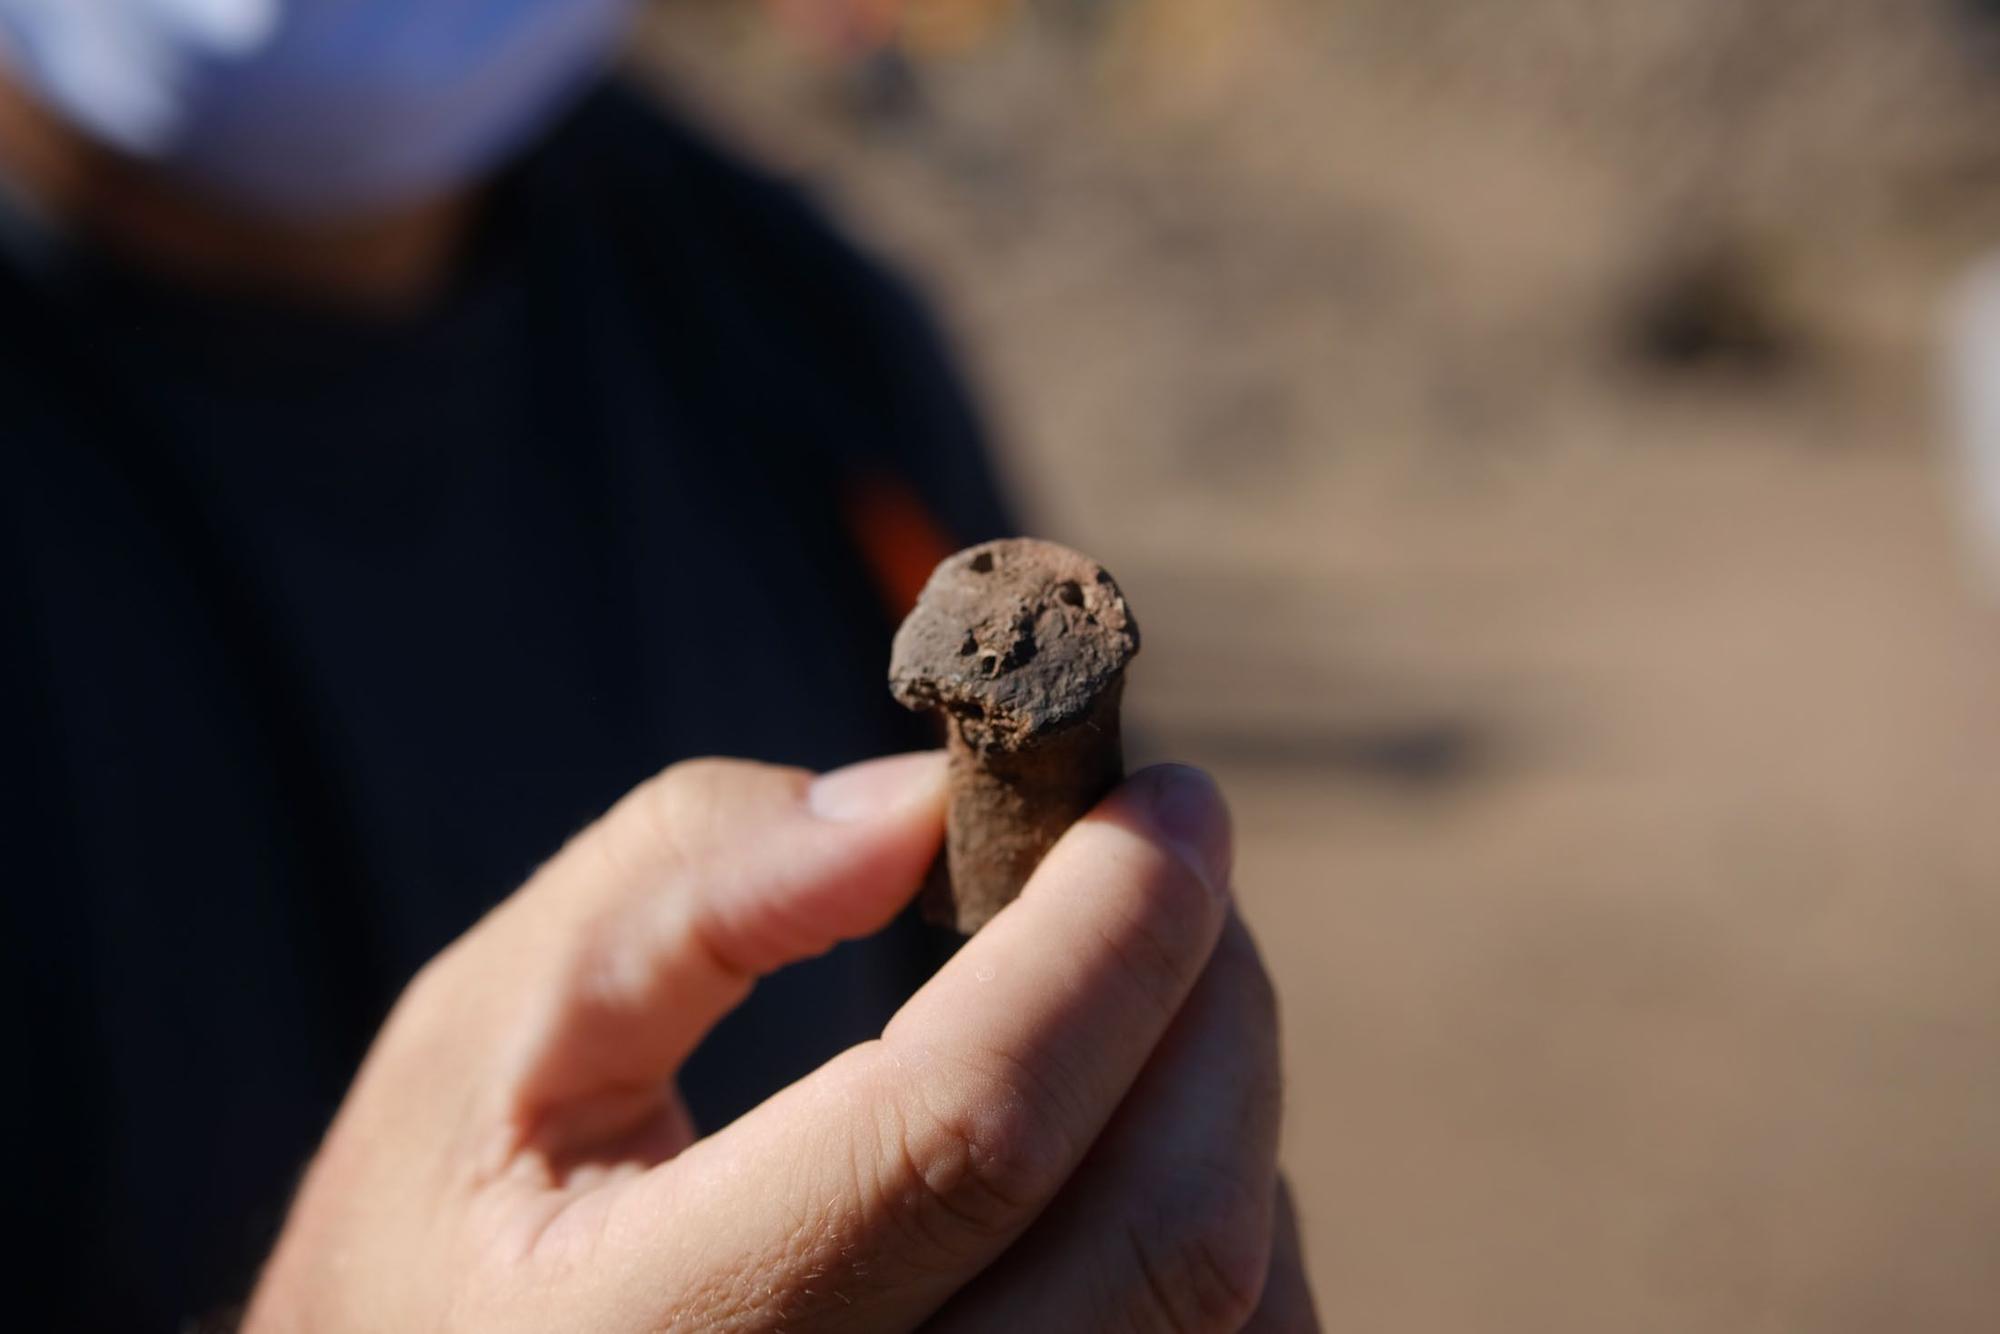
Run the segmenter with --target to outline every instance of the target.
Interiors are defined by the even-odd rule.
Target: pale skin
[[[1231,901],[1229,817],[1212,782],[1177,766],[1140,773],[1064,837],[1021,896],[905,1005],[879,1038],[848,1051],[730,1125],[698,1134],[674,1089],[678,1066],[763,974],[879,928],[912,898],[942,836],[942,757],[881,761],[827,777],[725,760],[678,765],[633,792],[414,978],[378,1036],[303,1183],[245,1317],[250,1334],[428,1331],[951,1331],[1313,1331],[1318,1327],[1276,1158],[1281,1085],[1272,987]],[[421,307],[442,288],[477,213],[478,191],[463,190],[380,216],[314,225],[250,217],[92,143],[0,80],[0,177],[53,221],[134,265],[198,291],[389,317]]]
[[[674,1089],[674,1072],[706,1031],[767,972],[881,927],[913,895],[941,837],[942,757],[926,754],[873,762],[818,781],[800,771],[720,760],[678,765],[635,791],[419,974],[392,1013],[307,1176],[248,1314],[251,1334],[297,1331],[905,1331],[1118,1330],[1299,1332],[1318,1329],[1276,1163],[1280,1084],[1273,991],[1229,894],[1230,824],[1217,790],[1200,772],[1170,765],[1140,773],[1062,839],[1022,894],[899,1011],[879,1039],[854,1047],[728,1126],[699,1139]]]

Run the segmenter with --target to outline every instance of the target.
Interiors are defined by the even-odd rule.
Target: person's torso
[[[662,156],[687,155],[684,206],[657,208],[614,181],[605,200],[562,196],[599,169],[561,159],[596,152],[586,116],[515,189],[503,231],[464,290],[433,318],[394,329],[312,326],[251,311],[200,311],[118,277],[0,275],[0,596],[11,628],[1,665],[26,858],[6,895],[8,962],[33,1079],[49,1089],[16,1128],[50,1147],[31,1172],[30,1198],[61,1199],[50,1286],[97,1284],[78,1301],[104,1318],[191,1309],[249,1273],[376,1023],[411,973],[626,789],[674,759],[715,752],[819,768],[925,742],[882,685],[890,620],[840,500],[859,475],[937,453],[975,452],[939,364],[869,334],[872,278],[814,268],[843,257],[801,214],[685,143],[662,135]],[[910,923],[767,981],[686,1072],[690,1104],[713,1125],[877,1028],[933,961],[939,942]],[[976,457],[916,479],[966,540],[1000,523]]]

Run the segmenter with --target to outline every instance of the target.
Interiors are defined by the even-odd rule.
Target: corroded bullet
[[[939,710],[947,721],[951,780],[944,871],[923,896],[926,917],[970,935],[1011,901],[1057,838],[1124,777],[1119,712],[1125,668],[1139,646],[1139,630],[1114,579],[1099,564],[1066,547],[1032,538],[981,543],[940,563],[894,639],[889,686],[897,699],[912,710]]]

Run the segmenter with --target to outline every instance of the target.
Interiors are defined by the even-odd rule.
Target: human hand
[[[1229,905],[1230,834],[1220,795],[1198,771],[1168,766],[1139,773],[1059,842],[1021,895],[902,1008],[880,1038],[850,1050],[723,1129],[698,1140],[671,1081],[686,1055],[762,974],[881,927],[914,892],[940,838],[943,776],[938,755],[878,761],[825,776],[727,761],[680,764],[634,791],[416,976],[382,1029],[306,1178],[247,1315],[246,1331],[660,1331],[1307,1330],[1317,1328],[1275,1169],[1279,1084],[1273,997],[1253,946]]]

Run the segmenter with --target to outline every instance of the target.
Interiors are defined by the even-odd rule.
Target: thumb
[[[934,751],[867,762],[815,778],[806,771],[722,759],[677,764],[636,789],[579,836],[434,966],[457,980],[425,984],[460,995],[447,1007],[461,1043],[470,1031],[487,1037],[494,1060],[486,1073],[512,1127],[528,1128],[566,1105],[608,1094],[639,1094],[664,1088],[706,1031],[745,997],[759,976],[881,928],[916,891],[942,836],[944,757]],[[466,993],[477,993],[478,1018],[466,1015]]]

